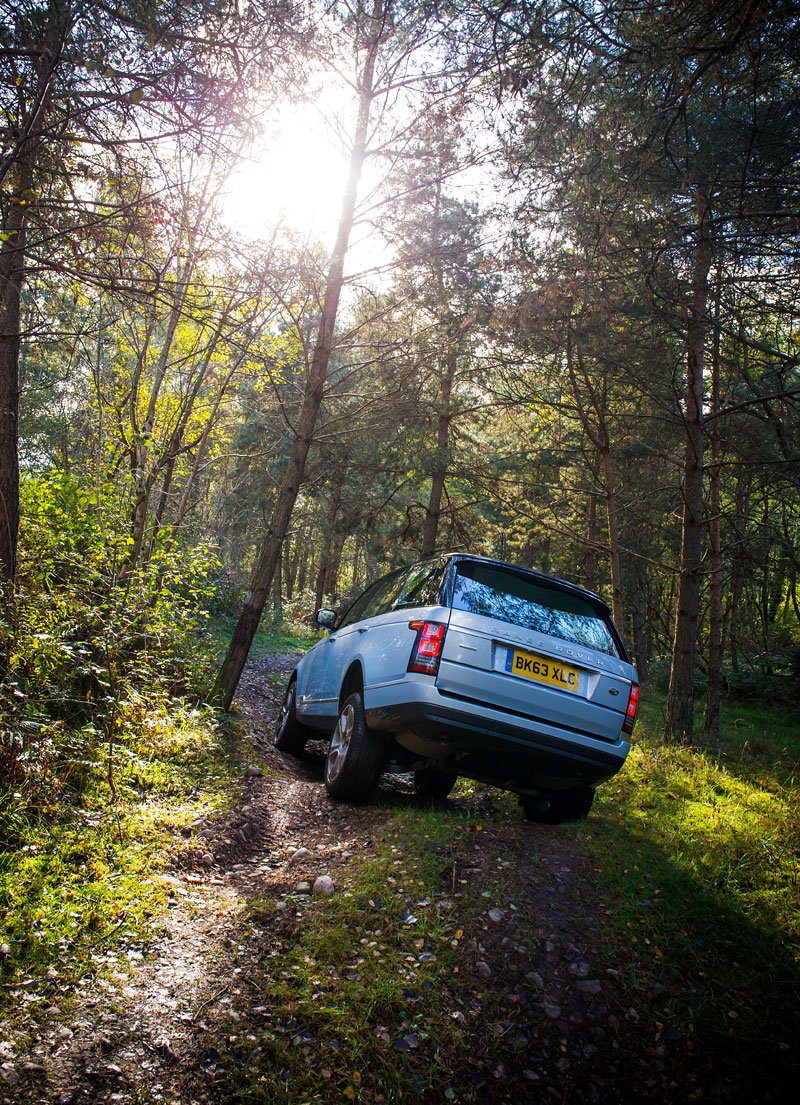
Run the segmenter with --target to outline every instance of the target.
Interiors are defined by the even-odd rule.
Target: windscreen
[[[458,564],[453,597],[453,608],[482,615],[533,630],[614,656],[619,655],[610,630],[602,611],[580,595],[565,591],[536,580],[481,563],[462,562]]]

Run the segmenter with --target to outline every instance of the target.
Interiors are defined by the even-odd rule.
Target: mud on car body
[[[608,609],[598,596],[565,580],[488,558],[464,554],[449,554],[405,567],[376,581],[339,617],[331,610],[317,610],[316,622],[332,631],[301,659],[289,680],[274,736],[275,747],[300,756],[308,739],[329,738],[324,784],[333,798],[352,801],[367,800],[381,771],[413,772],[417,792],[434,797],[446,796],[460,775],[501,787],[519,795],[526,818],[555,823],[587,815],[597,786],[615,774],[626,760],[638,702],[638,680]]]

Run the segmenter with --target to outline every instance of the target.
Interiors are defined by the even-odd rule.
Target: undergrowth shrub
[[[116,720],[128,699],[152,696],[199,697],[209,680],[211,655],[202,632],[220,566],[212,548],[199,543],[187,548],[161,535],[150,544],[140,562],[130,570],[127,560],[132,540],[127,536],[124,504],[86,492],[77,480],[60,472],[24,479],[21,490],[22,510],[17,584],[13,600],[6,604],[0,626],[3,653],[8,656],[8,673],[0,689],[0,709],[3,715],[0,766],[6,786],[38,791],[42,799],[55,790],[63,801],[78,796],[94,761],[96,746],[113,735]]]
[[[722,693],[725,700],[732,703],[761,701],[794,703],[800,695],[800,648],[788,646],[782,650],[777,650],[769,659],[769,664],[764,658],[759,662],[741,662],[736,669],[726,663],[722,669]],[[648,665],[648,689],[667,695],[669,689],[671,662],[669,656],[653,659]],[[699,701],[707,690],[707,675],[699,669],[694,674],[695,697]]]

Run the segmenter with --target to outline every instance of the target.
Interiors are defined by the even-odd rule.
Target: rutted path
[[[144,952],[134,947],[97,957],[98,976],[82,980],[74,996],[51,1008],[28,1040],[0,1036],[0,1104],[78,1105],[164,1101],[182,1105],[224,1101],[214,1089],[215,1031],[221,1026],[247,1034],[264,960],[285,946],[298,919],[280,898],[300,879],[329,873],[336,883],[346,884],[348,864],[388,820],[386,808],[336,806],[324,794],[320,756],[299,762],[275,752],[268,740],[283,690],[273,676],[292,667],[292,656],[271,656],[250,664],[238,698],[259,757],[274,774],[247,773],[239,801],[223,823],[196,825],[189,865],[166,876],[172,898],[162,933]],[[489,916],[475,940],[468,976],[460,985],[465,999],[479,1004],[484,986],[506,986],[516,1026],[530,1038],[530,1102],[659,1101],[687,1099],[667,1092],[669,1059],[635,1009],[626,1008],[614,971],[591,962],[599,921],[586,914],[593,892],[583,860],[559,832],[520,825],[492,824],[489,810],[484,832],[464,841],[452,873],[454,897],[458,878],[474,883],[484,870],[513,866],[518,882],[517,902],[501,923]],[[246,909],[255,898],[278,903],[265,926],[244,926]],[[489,1079],[480,1096],[487,1102],[503,1102],[502,1071],[491,1071],[490,1054],[481,1066]],[[289,862],[301,845],[312,853],[300,870]],[[536,865],[530,864],[531,831],[536,832]]]
[[[182,1088],[185,1070],[196,1063],[213,1023],[235,1011],[238,998],[267,950],[262,932],[255,941],[242,935],[242,915],[252,899],[279,895],[298,880],[288,861],[300,845],[312,849],[313,867],[336,876],[382,813],[369,807],[344,811],[328,801],[321,784],[321,760],[298,763],[273,750],[267,742],[282,691],[268,676],[292,668],[293,656],[263,657],[249,666],[238,699],[260,758],[276,771],[275,776],[250,775],[243,781],[241,798],[224,822],[198,826],[192,842],[195,862],[166,876],[170,892],[170,907],[160,936],[143,952],[135,947],[95,957],[99,977],[86,977],[63,1003],[46,1010],[46,1020],[32,1028],[30,1037],[0,1035],[0,1100],[3,1104],[125,1102],[144,1099],[194,1101],[203,1098]]]

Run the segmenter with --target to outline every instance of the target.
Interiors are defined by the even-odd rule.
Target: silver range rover
[[[587,816],[597,786],[620,770],[629,750],[639,695],[637,677],[606,605],[597,595],[556,577],[484,557],[452,553],[409,566],[375,581],[339,618],[333,610],[317,610],[316,622],[331,632],[302,658],[289,680],[273,738],[276,748],[300,756],[308,739],[329,738],[324,784],[332,798],[355,802],[367,800],[382,771],[413,772],[417,793],[432,797],[446,797],[460,774],[517,793],[527,819],[555,823]]]

